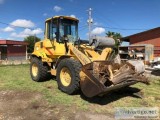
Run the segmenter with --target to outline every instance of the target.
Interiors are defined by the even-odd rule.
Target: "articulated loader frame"
[[[121,63],[121,60],[116,58],[115,56],[118,56],[118,53],[114,54],[115,40],[112,38],[96,36],[96,38],[90,39],[89,44],[83,43],[78,39],[78,19],[67,16],[56,16],[46,20],[46,24],[45,37],[44,41],[38,42],[35,44],[34,51],[32,54],[31,67],[30,66],[31,76],[34,81],[40,81],[48,78],[48,73],[57,76],[57,81],[59,89],[66,93],[71,94],[79,88],[79,84],[80,82],[80,87],[82,91],[87,97],[91,97],[105,94],[111,91],[140,82],[147,84],[148,83],[147,78],[143,75],[144,69],[144,65],[142,61],[135,60],[131,60],[124,62],[126,63]],[[61,85],[62,81],[65,83],[67,80],[67,84]],[[72,91],[67,92],[68,89],[72,88],[73,87]],[[53,24],[56,28],[53,32]],[[80,66],[80,67],[77,67],[77,63]],[[75,29],[71,26],[74,25]],[[72,33],[76,34],[72,36]],[[73,58],[75,60],[69,60]],[[82,64],[82,69],[80,70],[81,66]],[[64,61],[68,60],[69,62]],[[62,33],[59,31],[63,31]],[[72,66],[72,68],[69,67]]]
[[[92,46],[90,46],[83,44],[79,46],[74,46],[73,44],[67,43],[66,42],[66,46],[68,50],[65,55],[59,57],[59,58],[56,62],[55,67],[52,67],[52,59],[46,55],[44,51],[43,50],[39,51],[33,53],[34,56],[41,57],[42,61],[43,62],[47,62],[51,69],[50,72],[51,74],[56,76],[57,74],[57,65],[58,67],[60,61],[65,59],[68,58],[72,59],[76,59],[82,64],[82,68],[79,74],[80,78],[80,88],[84,95],[88,97],[92,97],[105,94],[114,90],[120,89],[120,88],[132,85],[138,82],[148,84],[148,81],[146,77],[142,74],[144,71],[144,65],[142,61],[134,60],[129,60],[123,63],[120,62],[120,57],[118,61],[116,57],[111,58],[113,49],[109,47],[106,48],[101,51],[101,53],[96,52]]]

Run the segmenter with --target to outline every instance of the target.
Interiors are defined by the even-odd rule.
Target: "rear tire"
[[[40,59],[36,57],[32,57],[30,67],[30,74],[33,81],[40,82],[45,81],[50,79],[51,75],[48,71],[49,71],[49,65],[48,67],[47,63],[43,63]]]
[[[80,78],[79,73],[81,69],[81,65],[80,62],[79,62],[75,60],[70,58],[66,58],[66,59],[61,60],[57,68],[57,73],[56,77],[58,85],[58,88],[62,91],[68,94],[72,94],[76,93],[79,89]]]

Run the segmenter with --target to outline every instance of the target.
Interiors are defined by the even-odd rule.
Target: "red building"
[[[0,60],[25,60],[26,58],[27,51],[27,47],[28,43],[26,42],[21,41],[5,40],[0,40]]]
[[[160,27],[159,27],[146,31],[139,33],[129,36],[122,38],[123,41],[130,42],[131,45],[138,44],[150,44],[154,45],[154,56],[156,57],[160,57]]]

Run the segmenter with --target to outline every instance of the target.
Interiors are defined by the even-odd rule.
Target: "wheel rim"
[[[35,78],[38,74],[38,68],[37,64],[33,63],[35,64],[32,64],[32,73]]]
[[[71,74],[68,68],[65,67],[61,69],[60,76],[61,84],[62,82],[63,86],[69,86],[71,82]]]

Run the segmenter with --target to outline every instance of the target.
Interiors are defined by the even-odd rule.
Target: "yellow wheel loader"
[[[93,38],[89,41],[83,41],[78,38],[78,19],[67,16],[56,16],[46,20],[45,25],[45,36],[44,40],[36,43],[35,42],[34,51],[31,56],[30,73],[32,79],[37,82],[46,80],[51,78],[52,75],[55,76],[58,84],[58,88],[62,91],[68,94],[74,94],[77,90],[81,89],[84,95],[88,97],[91,97],[99,95],[103,95],[111,91],[119,89],[128,86],[132,85],[138,82],[144,83],[148,84],[148,82],[144,75],[143,77],[144,69],[145,71],[143,62],[136,60],[131,60],[124,62],[119,58],[119,54],[115,48],[115,40],[111,38],[103,37],[97,37],[99,36]]]

